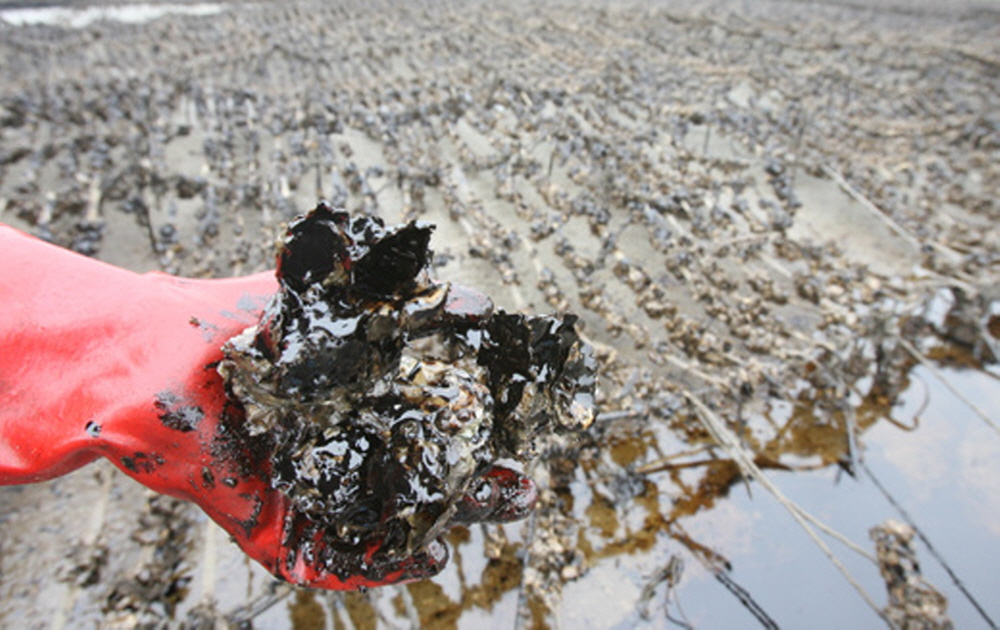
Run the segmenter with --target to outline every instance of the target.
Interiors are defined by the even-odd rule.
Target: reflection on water
[[[1000,498],[995,495],[996,459],[969,459],[963,445],[978,444],[995,453],[999,438],[920,366],[911,373],[912,382],[891,414],[902,423],[912,423],[919,412],[919,428],[909,433],[885,421],[874,426],[862,437],[864,464],[907,512],[994,619],[1000,614],[992,595],[995,589],[994,569],[1000,558],[1000,539],[991,527],[1000,512]],[[871,617],[870,611],[771,497],[734,492],[730,498],[736,518],[752,527],[752,547],[724,540],[713,547],[732,561],[736,578],[752,592],[755,598],[779,623],[793,627],[843,627]],[[773,477],[794,501],[872,552],[867,530],[888,518],[901,519],[900,515],[863,472],[853,479],[834,467],[809,473],[773,473]],[[949,598],[949,613],[957,627],[984,627],[984,622],[924,546],[916,544],[925,578]],[[739,625],[742,612],[736,607],[716,609],[720,598],[694,576],[680,593],[692,615],[701,614],[699,626],[711,627]],[[946,370],[947,379],[987,408],[996,409],[996,381],[982,372]],[[853,574],[881,605],[885,601],[885,588],[870,563],[840,548],[836,550]],[[717,510],[688,527],[696,535],[713,533],[712,521],[720,516]]]
[[[0,10],[0,19],[16,26],[39,24],[63,26],[73,28],[83,28],[93,23],[108,20],[134,24],[147,22],[169,14],[200,16],[216,15],[225,9],[224,5],[211,3],[195,4],[167,4],[134,4],[115,6],[95,6],[78,8],[56,7],[23,8]]]

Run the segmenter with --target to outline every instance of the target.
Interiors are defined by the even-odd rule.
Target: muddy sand
[[[845,6],[789,2],[567,3],[538,8],[522,2],[315,2],[193,5],[150,21],[43,24],[3,3],[0,36],[0,221],[118,266],[200,277],[245,274],[273,267],[273,244],[284,223],[322,200],[393,223],[417,218],[437,225],[431,242],[436,277],[478,287],[509,311],[577,313],[602,366],[598,421],[578,442],[554,441],[530,472],[543,490],[537,511],[526,522],[452,530],[452,563],[434,580],[352,594],[301,591],[273,581],[194,506],[151,494],[104,461],[47,484],[0,488],[0,626],[26,628],[93,627],[670,627],[866,627],[914,621],[913,601],[929,596],[921,621],[990,628],[1000,619],[993,568],[1000,560],[1000,400],[997,386],[1000,337],[1000,12],[991,2],[929,7],[917,2]],[[906,556],[874,528],[890,518],[909,522],[928,590],[913,592],[883,580]]]

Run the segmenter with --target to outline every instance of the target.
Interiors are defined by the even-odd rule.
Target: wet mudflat
[[[170,14],[138,23],[0,25],[0,220],[116,265],[195,276],[229,276],[270,268],[281,225],[325,198],[336,206],[398,222],[418,219],[435,223],[432,264],[437,277],[479,288],[510,312],[575,312],[600,364],[599,418],[582,440],[553,442],[530,474],[542,488],[539,509],[524,523],[457,528],[449,536],[451,564],[434,580],[358,594],[319,593],[275,584],[194,507],[152,495],[103,463],[47,484],[0,490],[0,625],[15,627],[209,627],[246,622],[258,627],[753,627],[876,627],[901,620],[901,607],[883,614],[890,598],[869,531],[891,518],[917,526],[913,547],[926,581],[948,599],[945,614],[960,628],[1000,623],[993,568],[1000,562],[999,373],[1000,13],[986,5],[931,10],[916,3],[843,8],[782,2],[531,6],[523,3],[294,3],[231,4],[213,15]]]

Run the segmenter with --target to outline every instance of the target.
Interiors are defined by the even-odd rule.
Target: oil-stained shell
[[[595,366],[589,347],[578,338],[573,315],[536,317],[495,311],[487,297],[472,290],[433,281],[428,271],[431,226],[415,222],[387,229],[378,218],[348,215],[323,204],[292,223],[278,246],[277,275],[281,287],[265,310],[260,322],[226,343],[220,369],[232,398],[244,406],[250,435],[267,436],[274,445],[270,459],[272,484],[290,499],[295,513],[286,526],[286,543],[330,571],[377,571],[377,558],[395,559],[437,553],[437,537],[455,522],[514,520],[528,514],[535,495],[530,481],[496,464],[499,459],[530,459],[538,437],[549,432],[585,429],[592,421]]]

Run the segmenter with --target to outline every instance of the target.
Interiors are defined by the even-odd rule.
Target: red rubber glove
[[[139,275],[63,250],[0,224],[0,485],[41,481],[65,474],[102,456],[145,485],[162,493],[196,502],[252,557],[275,575],[294,583],[328,589],[355,589],[423,578],[437,573],[448,560],[443,543],[373,572],[335,575],[290,552],[284,545],[289,507],[286,497],[271,487],[267,463],[241,439],[242,410],[227,399],[217,368],[223,342],[257,321],[264,304],[278,288],[273,272],[220,281],[183,279],[157,273]],[[466,521],[511,519],[523,516],[535,496],[530,480],[499,467],[483,478],[493,489],[486,504],[466,496],[461,511]],[[375,549],[344,559],[347,568],[373,554]]]

